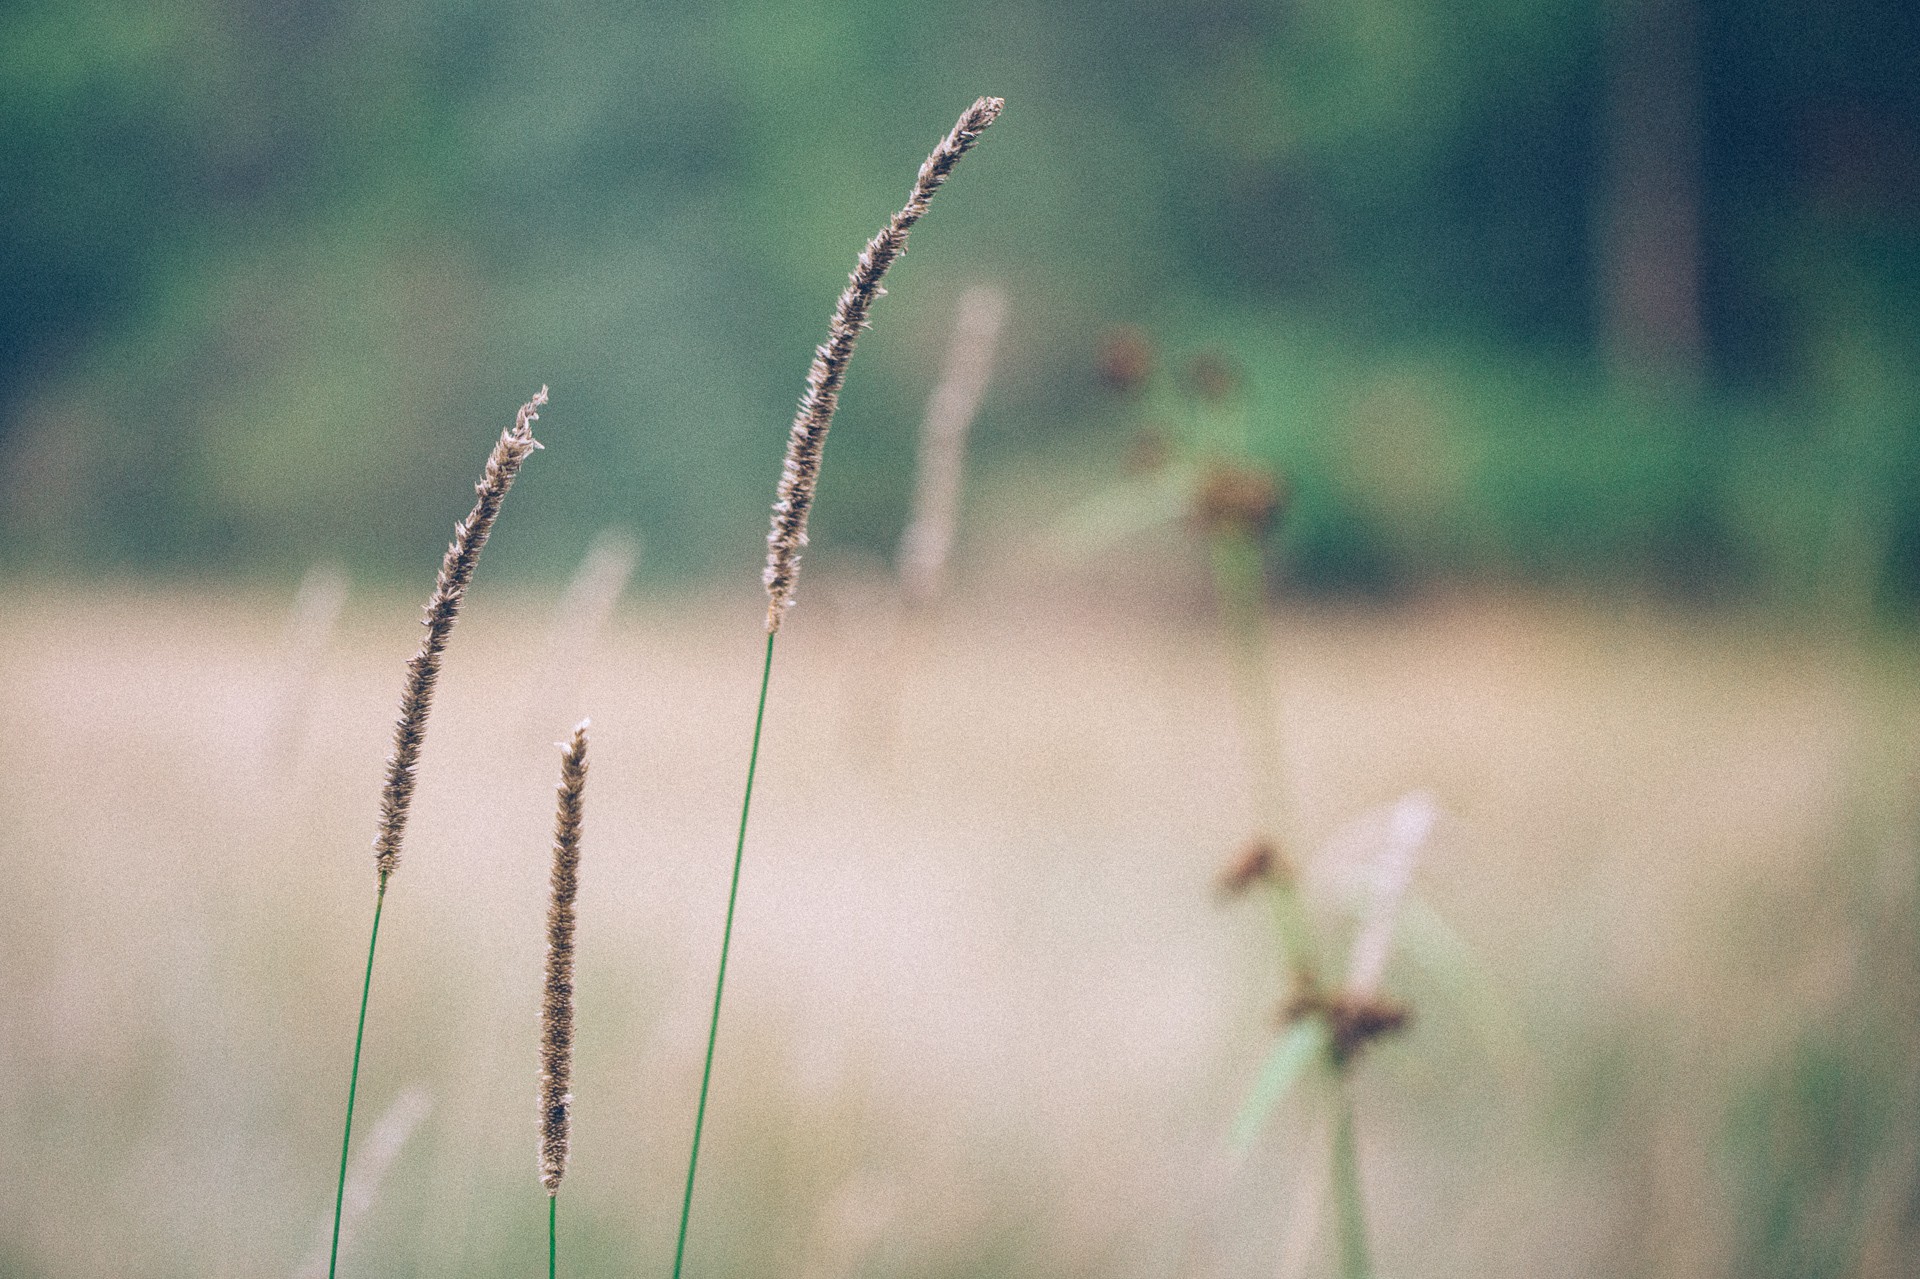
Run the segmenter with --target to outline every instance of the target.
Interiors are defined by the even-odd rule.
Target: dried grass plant
[[[828,338],[816,350],[790,436],[768,539],[769,555],[763,578],[769,596],[767,631],[775,634],[793,601],[801,549],[806,545],[808,518],[815,495],[826,438],[858,336],[868,326],[870,309],[884,293],[881,281],[894,262],[905,253],[910,232],[964,154],[973,147],[1003,109],[1003,99],[983,97],[973,102],[921,166],[906,203],[863,248],[830,320]]]
[[[794,600],[801,550],[806,545],[808,518],[816,495],[826,438],[858,336],[868,326],[870,309],[883,294],[882,279],[907,248],[908,234],[958,163],[998,117],[1005,102],[1000,98],[981,97],[968,107],[919,168],[905,205],[865,244],[830,319],[827,339],[817,348],[793,423],[772,513],[763,581],[767,591],[766,642],[700,1087],[673,1264],[675,1279],[682,1273],[739,888],[747,829],[776,637]]]
[[[995,350],[1007,311],[1007,294],[995,285],[974,285],[962,292],[938,380],[930,393],[922,419],[911,511],[895,555],[891,580],[877,572],[865,580],[844,576],[833,585],[858,620],[857,635],[865,652],[850,671],[846,684],[844,736],[849,750],[870,767],[885,769],[904,756],[894,750],[902,683],[929,641],[933,614],[945,592],[958,523],[968,437],[992,372]]]
[[[521,710],[522,729],[531,737],[533,725],[539,725],[539,736],[530,741],[545,744],[554,724],[575,721],[586,712],[581,702],[581,672],[588,667],[634,575],[642,551],[639,541],[627,528],[610,525],[600,530],[593,538],[552,612],[542,658]]]
[[[338,565],[325,560],[309,567],[302,577],[288,611],[285,632],[282,684],[269,728],[268,755],[281,773],[289,772],[298,759],[302,738],[311,710],[316,676],[332,640],[349,593],[348,577]]]
[[[350,1243],[357,1223],[369,1212],[380,1188],[411,1137],[432,1111],[431,1098],[425,1088],[417,1085],[403,1089],[374,1124],[356,1154],[346,1182],[344,1217],[341,1228],[341,1242]],[[323,1214],[318,1221],[318,1236],[313,1249],[294,1274],[294,1279],[318,1279],[327,1272],[331,1248],[329,1219]]]
[[[443,657],[478,560],[510,488],[524,462],[541,447],[531,430],[549,396],[545,386],[517,412],[513,425],[503,431],[487,460],[470,513],[456,525],[422,619],[425,635],[418,650],[408,663],[381,802],[374,847],[377,890],[350,1074],[328,1269],[329,1279],[337,1274],[339,1243],[359,1071],[379,928],[388,884],[399,863],[403,836],[417,782],[417,766]]]
[[[1007,308],[1006,293],[992,286],[972,286],[962,294],[942,376],[930,397],[922,424],[912,515],[901,540],[897,558],[902,592],[911,607],[924,609],[938,599],[943,590],[956,530],[967,438],[987,386]]]

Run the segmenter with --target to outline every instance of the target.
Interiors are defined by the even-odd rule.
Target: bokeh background
[[[17,0],[0,17],[0,870],[0,1276],[295,1274],[328,1204],[384,742],[415,610],[490,440],[538,385],[554,393],[454,644],[371,1023],[364,1132],[386,1121],[392,1160],[348,1254],[361,1274],[518,1274],[539,1264],[532,1041],[551,747],[581,712],[602,726],[588,847],[573,1260],[580,1273],[629,1273],[669,1257],[759,642],[756,570],[791,405],[854,251],[902,199],[916,163],[974,95],[1004,94],[1007,112],[923,222],[853,366],[775,691],[692,1260],[700,1273],[1178,1275],[1324,1271],[1325,1099],[1303,1088],[1243,1157],[1224,1146],[1285,996],[1258,911],[1214,902],[1211,878],[1273,802],[1333,938],[1398,796],[1429,791],[1444,814],[1415,882],[1452,959],[1388,969],[1418,1020],[1362,1072],[1362,1153],[1383,1274],[1920,1275],[1920,940],[1914,847],[1920,678],[1920,10],[1888,0],[1306,0],[1180,4],[600,4]],[[970,445],[951,586],[932,607],[906,608],[891,569],[914,492],[918,430],[968,288],[1002,293],[1007,315]],[[1272,477],[1283,511],[1260,540],[1262,671],[1282,769],[1266,799],[1208,560],[1168,449]]]

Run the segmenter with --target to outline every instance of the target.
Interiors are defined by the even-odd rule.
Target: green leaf
[[[1287,1094],[1309,1064],[1324,1054],[1328,1046],[1327,1028],[1319,1017],[1311,1017],[1296,1021],[1275,1044],[1235,1122],[1230,1144],[1236,1154],[1246,1152],[1273,1109]]]
[[[1123,481],[1096,493],[1072,509],[1051,528],[1045,541],[1055,554],[1070,562],[1091,557],[1138,533],[1179,519],[1188,509],[1195,476],[1191,466],[1170,464],[1149,476]]]
[[[1452,926],[1425,902],[1411,895],[1402,903],[1397,945],[1402,954],[1457,1003],[1486,1049],[1497,1057],[1507,1058],[1524,1045],[1516,1017],[1477,955]]]

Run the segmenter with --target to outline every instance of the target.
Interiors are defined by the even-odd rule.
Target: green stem
[[[375,952],[387,880],[383,875],[379,882],[356,1032],[344,1129],[328,1273],[330,1279],[334,1279],[337,1267],[353,1116]]]
[[[549,1214],[549,1246],[548,1250],[549,1272],[549,1279],[556,1279],[557,1231],[557,1193],[550,1195]]]
[[[1353,1102],[1343,1081],[1341,1085],[1340,1109],[1336,1122],[1332,1155],[1334,1188],[1341,1279],[1372,1279],[1373,1272],[1368,1252],[1364,1205],[1360,1186]]]
[[[1280,841],[1284,834],[1284,773],[1276,730],[1277,716],[1268,679],[1268,664],[1264,620],[1264,593],[1259,542],[1245,531],[1227,531],[1214,533],[1209,540],[1216,589],[1235,682],[1236,702],[1251,775],[1258,818],[1267,837]],[[1309,983],[1317,973],[1311,928],[1289,865],[1286,872],[1269,880],[1269,898],[1275,926],[1283,947],[1290,977],[1297,983]]]
[[[672,1273],[675,1279],[681,1275],[715,1050],[723,990],[738,892],[748,820],[769,683],[776,632],[770,631],[768,637],[735,853],[708,1039]]]
[[[1264,628],[1263,588],[1258,541],[1243,531],[1214,533],[1210,549],[1222,620],[1229,643],[1243,736],[1247,742],[1261,822],[1275,835],[1280,835],[1283,777],[1268,670]]]

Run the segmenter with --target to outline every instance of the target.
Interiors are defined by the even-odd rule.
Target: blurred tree
[[[1357,356],[1312,423],[1259,425],[1274,461],[1281,446],[1370,467],[1355,440],[1399,431],[1382,405],[1471,405],[1452,414],[1410,409],[1453,477],[1412,506],[1440,554],[1402,561],[1400,576],[1509,563],[1490,527],[1555,551],[1552,571],[1612,575],[1624,554],[1762,573],[1769,556],[1735,488],[1820,435],[1832,272],[1861,282],[1850,308],[1893,359],[1913,359],[1920,235],[1920,20],[1895,0],[1624,0],[1612,11],[1560,0],[1205,0],[1182,6],[776,0],[643,6],[189,0],[158,10],[114,0],[20,0],[0,13],[0,283],[10,304],[0,318],[0,563],[275,566],[333,553],[362,568],[430,556],[474,445],[540,381],[556,389],[546,428],[566,441],[527,482],[558,494],[499,548],[501,566],[559,568],[607,521],[635,524],[658,571],[750,563],[783,427],[820,322],[860,241],[898,200],[898,167],[982,88],[1007,94],[1010,112],[983,162],[904,265],[847,401],[822,539],[891,546],[905,513],[914,419],[954,295],[986,276],[1011,282],[1010,359],[979,427],[983,466],[1079,440],[1086,456],[1114,447],[1111,420],[1084,371],[1093,335],[1112,315],[1234,346],[1280,400],[1317,345],[1348,346]],[[1364,473],[1338,491],[1299,494],[1326,561],[1384,566],[1404,512]],[[1548,475],[1657,519],[1625,538],[1611,522],[1561,529]],[[1667,406],[1618,401],[1597,374],[1609,365],[1660,368],[1699,393]],[[1668,474],[1635,459],[1653,419],[1675,434]],[[1916,496],[1899,487],[1883,543],[1906,555]],[[1894,438],[1920,432],[1906,405],[1887,406]],[[1469,464],[1499,440],[1501,479]]]
[[[1606,353],[1619,373],[1652,373],[1691,383],[1700,375],[1705,343],[1699,301],[1702,180],[1696,12],[1692,0],[1626,0],[1616,9],[1606,43],[1609,68],[1605,122],[1606,181],[1599,198],[1601,306]]]

